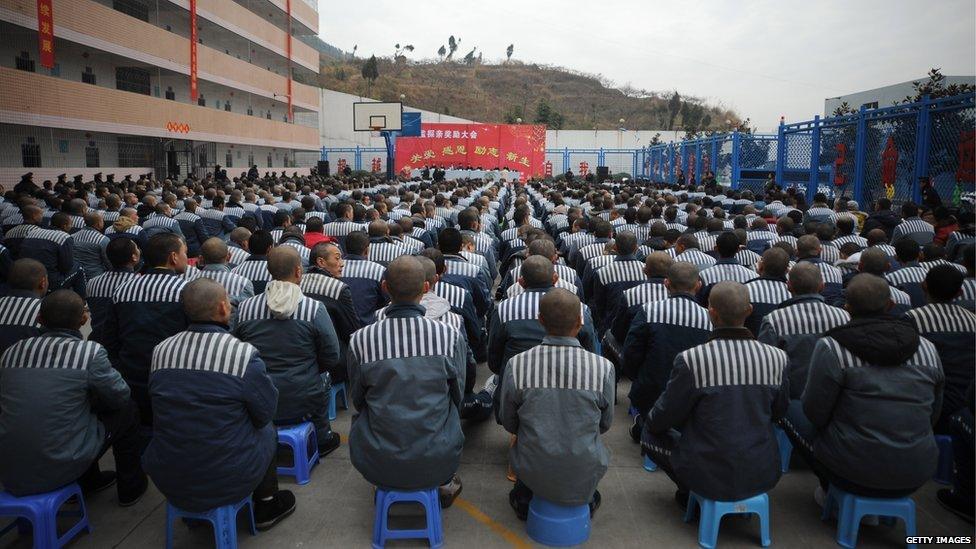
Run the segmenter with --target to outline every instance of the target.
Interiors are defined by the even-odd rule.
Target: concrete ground
[[[593,521],[589,547],[639,547],[653,545],[672,547],[696,547],[698,525],[683,523],[683,513],[673,500],[674,486],[661,470],[650,474],[642,469],[638,446],[630,441],[626,401],[622,398],[616,407],[615,424],[604,440],[612,454],[609,470],[599,486],[604,501]],[[371,541],[374,513],[371,487],[351,465],[345,438],[350,426],[351,411],[340,411],[333,428],[343,435],[343,446],[313,469],[311,483],[300,487],[284,476],[280,486],[294,491],[298,500],[295,513],[270,531],[252,536],[241,526],[238,539],[242,547],[368,547]],[[507,501],[511,484],[506,478],[509,435],[493,422],[465,426],[467,439],[459,473],[464,484],[461,496],[443,516],[446,547],[526,547],[535,545],[527,536],[524,523],[517,520]],[[87,498],[93,533],[79,536],[70,547],[127,548],[163,547],[165,543],[165,499],[153,486],[136,507],[118,508],[114,488]],[[793,466],[771,493],[771,542],[782,547],[835,547],[836,523],[820,521],[820,510],[812,498],[816,478],[795,458]],[[941,486],[931,482],[915,494],[919,536],[973,536],[975,529],[939,506],[934,495]],[[758,547],[758,520],[731,516],[722,522],[718,543],[724,547]],[[858,547],[896,547],[904,544],[904,528],[900,522],[895,526],[861,526]],[[178,522],[174,547],[212,547],[212,531],[206,527],[189,530]],[[18,538],[14,532],[0,538],[0,548],[29,547],[29,538]],[[110,455],[103,461],[103,469],[113,469]],[[410,541],[389,545],[424,546]],[[622,382],[620,394],[626,394],[626,382]]]

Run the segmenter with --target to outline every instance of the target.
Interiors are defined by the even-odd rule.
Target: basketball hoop
[[[370,126],[370,136],[376,138],[382,137],[381,136],[382,126]]]

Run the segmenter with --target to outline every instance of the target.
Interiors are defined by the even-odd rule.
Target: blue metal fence
[[[629,173],[633,176],[658,182],[700,181],[704,173],[712,171],[720,183],[735,189],[747,189],[760,192],[771,175],[784,188],[794,188],[806,194],[809,203],[817,192],[854,198],[867,208],[880,197],[890,197],[895,203],[920,199],[920,177],[929,177],[944,202],[957,198],[959,193],[973,191],[973,163],[976,134],[976,94],[968,94],[876,109],[862,109],[855,114],[791,123],[781,122],[776,134],[728,133],[634,149],[546,149],[546,160],[552,163],[553,176],[570,170],[579,175],[581,163],[586,162],[590,173],[595,173],[597,166],[608,166],[612,173]],[[341,157],[354,169],[363,169],[364,160],[380,156],[385,164],[385,148],[322,148],[322,159],[337,162]]]

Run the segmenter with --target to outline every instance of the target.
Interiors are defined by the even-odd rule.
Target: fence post
[[[916,134],[914,172],[910,181],[912,193],[912,200],[917,204],[921,204],[921,191],[918,178],[928,175],[929,122],[929,111],[930,97],[926,95],[922,97],[917,115]]]
[[[778,126],[777,141],[777,155],[775,177],[776,182],[781,188],[785,189],[785,171],[787,160],[787,145],[785,137],[785,121],[782,117]]]
[[[696,182],[702,180],[701,169],[702,167],[701,140],[695,140],[695,164],[694,173]]]
[[[863,190],[865,174],[866,146],[866,106],[862,105],[858,114],[855,145],[854,172],[853,199],[858,202],[859,206],[866,209],[866,207],[863,203]]]
[[[327,161],[328,159],[328,150],[326,147],[322,147],[320,151],[320,160],[323,161]]]
[[[735,190],[739,188],[740,152],[741,144],[740,142],[741,138],[737,129],[732,134],[731,172],[730,177],[730,188]]]
[[[807,188],[807,203],[812,204],[814,197],[818,190],[819,182],[819,162],[821,139],[820,116],[816,115],[813,122],[813,127],[811,139],[810,170]]]
[[[631,173],[632,178],[637,179],[638,157],[638,153],[635,149],[632,156],[633,162],[633,169]],[[641,164],[641,168],[643,171],[643,161]],[[643,149],[641,149],[641,154],[643,154]]]
[[[717,173],[718,160],[719,150],[719,139],[717,136],[712,138],[711,146],[710,159],[710,171],[713,173]]]
[[[563,156],[563,170],[562,170],[564,174],[569,171],[570,167],[570,157],[568,147],[564,147]]]
[[[668,160],[668,169],[667,180],[666,182],[670,184],[674,181],[675,173],[674,143],[672,142],[668,144],[666,153]]]
[[[362,158],[361,153],[361,149],[359,145],[356,145],[354,153],[354,170],[358,171],[361,170],[361,162]]]
[[[603,147],[600,147],[598,154],[597,162],[598,166],[606,166],[605,157],[605,153]]]

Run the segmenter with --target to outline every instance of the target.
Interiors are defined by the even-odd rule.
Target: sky
[[[940,67],[945,75],[973,75],[976,70],[976,3],[971,0],[846,0],[760,0],[661,1],[651,0],[428,0],[409,2],[400,0],[320,1],[320,37],[347,52],[358,44],[357,56],[392,56],[395,43],[415,45],[411,59],[436,58],[436,51],[452,34],[461,40],[456,57],[461,57],[476,45],[487,61],[504,60],[507,44],[514,44],[514,58],[524,62],[557,65],[592,74],[601,74],[617,85],[662,92],[674,90],[735,110],[761,131],[773,131],[782,115],[788,122],[807,120],[824,111],[824,99],[924,77],[931,67]]]

